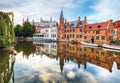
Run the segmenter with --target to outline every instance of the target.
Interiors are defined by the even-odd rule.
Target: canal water
[[[50,43],[30,42],[17,42],[17,43],[13,51],[4,51],[0,50],[0,83],[120,83],[120,52],[112,50],[100,48],[93,48],[84,46],[79,44],[65,43],[60,42],[58,43]]]

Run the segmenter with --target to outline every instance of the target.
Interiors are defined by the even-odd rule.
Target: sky
[[[22,24],[22,19],[24,18],[25,20],[28,16],[30,21],[35,20],[33,21],[39,22],[41,17],[44,20],[50,20],[51,16],[53,20],[58,21],[60,21],[59,20],[61,9],[63,10],[64,18],[68,20],[66,21],[72,21],[77,20],[80,15],[82,21],[86,15],[87,16],[88,22],[88,23],[92,23],[105,21],[108,20],[113,19],[113,21],[119,20],[120,18],[120,9],[119,0],[0,0],[0,11],[6,12],[10,12],[10,11],[14,12],[14,24]]]

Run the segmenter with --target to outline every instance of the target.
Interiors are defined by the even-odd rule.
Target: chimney
[[[32,24],[34,27],[34,20],[32,20]]]
[[[44,21],[42,20],[44,19],[40,18],[40,22]]]
[[[70,25],[69,20],[67,23],[67,27],[71,26]]]
[[[80,15],[78,18],[78,23],[80,23]]]
[[[77,23],[77,27],[79,27],[80,21],[80,17],[79,15]]]
[[[110,22],[111,23],[114,21],[111,19]]]
[[[87,17],[85,15],[84,20],[84,25],[88,24],[87,23]]]

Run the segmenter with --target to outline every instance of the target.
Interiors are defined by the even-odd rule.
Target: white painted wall
[[[42,28],[41,29],[41,33],[44,33],[44,37],[42,38],[47,39],[56,40],[57,38],[56,39],[57,35],[57,31],[56,22],[51,22],[48,24],[44,24]]]

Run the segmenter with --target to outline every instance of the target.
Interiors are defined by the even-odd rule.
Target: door
[[[91,40],[92,43],[94,43],[94,37],[92,37]]]

